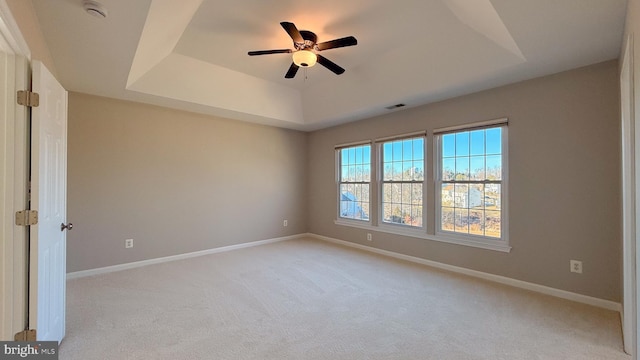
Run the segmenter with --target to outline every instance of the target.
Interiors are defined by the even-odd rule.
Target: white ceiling
[[[84,13],[81,0],[32,0],[61,82],[67,90],[153,104],[299,130],[313,130],[389,112],[385,106],[403,102],[410,107],[616,58],[620,51],[627,0],[317,0],[265,0],[100,0],[110,15],[104,20]],[[319,65],[299,71],[295,79],[283,79],[292,59],[290,53],[249,57],[247,51],[292,48],[292,41],[280,25],[281,21],[294,22],[299,29],[314,31],[321,42],[352,35],[358,39],[358,46],[322,51],[323,55],[347,70],[338,76]]]

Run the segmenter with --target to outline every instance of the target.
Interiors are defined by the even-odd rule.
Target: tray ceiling
[[[32,0],[61,82],[68,90],[159,105],[235,119],[300,130],[313,130],[386,113],[389,105],[404,103],[410,107],[616,58],[620,51],[627,0],[424,0],[286,1],[240,0],[232,2],[219,0],[102,0],[110,15],[104,20],[85,13],[80,0]],[[291,62],[290,53],[249,57],[246,51],[291,48],[291,39],[279,25],[280,21],[292,21],[300,29],[316,32],[320,42],[351,35],[358,39],[358,46],[328,50],[321,53],[347,70],[339,77],[319,65],[300,71],[294,80],[283,78]]]

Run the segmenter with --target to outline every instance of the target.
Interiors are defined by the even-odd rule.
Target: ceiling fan
[[[337,48],[357,45],[357,38],[350,36],[320,43],[317,43],[317,36],[313,32],[304,30],[298,30],[294,23],[288,22],[281,22],[280,24],[293,40],[293,45],[294,49],[281,49],[269,50],[249,51],[248,55],[252,56],[261,55],[285,53],[292,53],[293,61],[284,78],[294,78],[297,72],[300,67],[310,67],[318,63],[338,75],[344,73],[345,69],[316,52]]]

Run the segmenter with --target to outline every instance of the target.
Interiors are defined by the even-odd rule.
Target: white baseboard
[[[597,307],[619,312],[623,311],[620,303],[575,293],[528,282],[456,266],[446,264],[434,261],[371,247],[311,233],[306,236],[329,242],[366,251],[408,261],[425,265],[436,268],[470,276],[540,293]]]
[[[276,238],[256,241],[234,245],[215,248],[205,250],[158,258],[134,262],[99,268],[67,273],[66,278],[68,280],[90,276],[137,268],[149,265],[173,261],[185,259],[234,250],[268,244],[288,240],[297,239],[305,235],[294,235],[290,236]]]
[[[234,250],[273,243],[277,242],[309,237],[386,256],[404,260],[448,271],[478,278],[527,290],[598,307],[614,311],[621,312],[622,308],[621,304],[616,302],[597,298],[515,279],[456,266],[376,248],[346,241],[310,233],[257,241],[171,256],[111,266],[75,272],[67,273],[67,280],[125,270],[155,264],[185,259]]]

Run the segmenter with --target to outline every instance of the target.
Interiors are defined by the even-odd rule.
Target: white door
[[[38,211],[38,224],[30,227],[30,283],[29,306],[29,327],[37,331],[37,341],[61,341],[65,335],[66,263],[66,233],[60,226],[66,223],[66,162],[67,140],[67,92],[57,81],[41,62],[35,60],[32,65],[32,91],[39,94],[40,105],[32,108],[31,167],[31,209]]]

